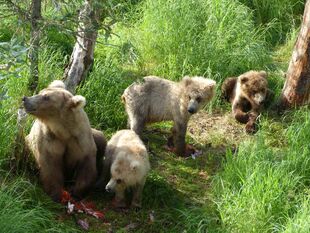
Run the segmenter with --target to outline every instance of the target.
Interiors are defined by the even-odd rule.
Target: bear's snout
[[[191,99],[188,104],[187,111],[191,114],[193,114],[197,112],[199,107],[199,105],[197,101],[193,99]]]
[[[35,112],[36,110],[35,106],[31,103],[33,102],[28,100],[31,98],[24,96],[22,99],[23,105],[26,111],[26,112],[31,113]]]
[[[106,186],[105,189],[107,192],[114,192],[114,185],[115,185],[112,179],[111,179]]]
[[[194,107],[189,107],[188,110],[189,113],[192,114],[196,113],[197,109]]]
[[[192,114],[196,111],[195,110],[194,108],[188,108],[188,112]]]
[[[264,100],[265,99],[265,95],[261,93],[256,93],[254,96],[254,100],[257,104],[261,104]]]

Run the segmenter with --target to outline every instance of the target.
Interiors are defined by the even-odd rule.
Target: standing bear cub
[[[26,112],[36,117],[35,121],[30,132],[26,137],[26,143],[30,150],[34,154],[35,159],[40,171],[40,177],[45,191],[49,195],[56,201],[60,201],[61,196],[61,192],[64,186],[64,182],[74,180],[74,185],[72,191],[74,196],[81,197],[92,185],[95,181],[97,176],[96,161],[96,153],[99,161],[102,159],[106,144],[106,140],[101,132],[91,128],[88,117],[83,109],[85,102],[85,98],[79,95],[73,96],[70,92],[65,89],[65,85],[62,81],[56,80],[38,94],[31,97],[23,97],[23,104]],[[101,170],[99,165],[97,170]]]
[[[215,91],[216,82],[213,80],[201,77],[184,77],[179,83],[153,76],[148,76],[143,78],[143,83],[135,83],[126,88],[122,96],[128,117],[129,127],[138,134],[140,135],[146,123],[159,122],[159,121],[172,120],[174,123],[172,131],[172,137],[173,143],[176,148],[176,153],[181,156],[184,156],[186,151],[185,137],[187,129],[187,124],[191,115],[195,113],[213,98]]]
[[[143,143],[135,132],[131,130],[120,130],[109,140],[106,149],[103,173],[105,177],[103,179],[108,182],[105,188],[107,192],[115,192],[116,207],[126,207],[125,194],[125,190],[129,188],[133,188],[133,197],[131,203],[131,207],[141,207],[142,193],[146,178],[150,168],[149,160],[147,151]]]
[[[269,102],[273,95],[272,91],[268,89],[267,73],[264,71],[249,71],[237,77],[228,78],[223,82],[221,90],[222,90],[222,95],[226,100],[232,104],[232,111],[235,118],[238,122],[246,124],[245,128],[247,133],[255,133],[257,130],[256,121],[264,105]]]

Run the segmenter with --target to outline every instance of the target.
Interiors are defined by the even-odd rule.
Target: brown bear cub
[[[107,192],[115,192],[115,203],[117,207],[126,207],[125,192],[128,188],[132,188],[133,192],[133,197],[131,201],[131,207],[138,208],[136,207],[141,207],[142,192],[146,179],[148,173],[150,169],[149,159],[147,151],[143,143],[135,132],[131,130],[120,130],[109,140],[106,149],[104,164],[103,178],[105,182],[106,186],[105,188]]]
[[[201,77],[185,77],[179,82],[174,82],[154,76],[148,76],[143,78],[143,83],[135,83],[126,88],[122,96],[128,117],[129,127],[139,135],[141,136],[142,131],[146,123],[158,122],[163,121],[170,120],[174,122],[174,125],[172,131],[173,144],[176,148],[176,153],[181,156],[184,156],[186,151],[185,137],[187,129],[187,124],[191,115],[195,113],[212,99],[215,93],[216,82],[213,80]]]
[[[221,88],[222,92],[222,97],[232,104],[232,111],[235,118],[238,122],[246,124],[245,128],[247,133],[255,133],[257,130],[257,119],[264,105],[272,99],[273,95],[272,91],[268,89],[267,73],[264,71],[249,71],[237,77],[228,78],[224,81]]]
[[[70,92],[65,89],[65,85],[62,81],[56,80],[38,94],[31,97],[23,97],[23,104],[26,112],[36,117],[35,121],[30,132],[26,137],[26,143],[30,150],[34,154],[35,159],[40,171],[40,177],[45,191],[49,195],[56,201],[60,201],[61,193],[65,181],[73,180],[74,184],[72,194],[77,197],[81,197],[92,186],[95,181],[97,176],[96,161],[96,154],[98,161],[102,160],[106,144],[106,140],[101,132],[91,128],[87,115],[83,109],[85,102],[85,98],[79,95],[73,96]],[[101,170],[100,165],[97,170]]]

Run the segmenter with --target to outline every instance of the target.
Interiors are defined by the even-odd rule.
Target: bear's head
[[[238,77],[238,82],[237,82],[240,86],[240,90],[242,94],[247,96],[249,99],[253,100],[255,104],[259,105],[264,101],[266,97],[268,84],[267,77],[267,73],[264,71],[248,71]]]
[[[27,113],[35,116],[41,119],[59,118],[64,112],[68,111],[72,111],[83,108],[86,102],[84,97],[79,95],[73,96],[70,92],[65,89],[65,84],[59,80],[55,80],[46,88],[40,91],[39,94],[29,97],[23,97],[22,102],[23,100],[23,105]]]
[[[147,154],[145,147],[137,147],[133,149],[128,147],[129,148],[125,147],[124,151],[119,152],[116,159],[112,164],[111,169],[111,178],[105,188],[107,192],[113,192],[117,190],[122,190],[140,183],[145,176],[149,168],[144,166],[146,165],[138,159],[133,158],[141,157],[141,153]]]
[[[187,111],[191,114],[198,112],[198,110],[207,104],[213,97],[215,95],[216,83],[214,80],[202,77],[193,77],[191,78],[187,76],[185,76],[182,80],[183,85],[184,83],[185,89],[185,93],[188,103],[187,107]]]

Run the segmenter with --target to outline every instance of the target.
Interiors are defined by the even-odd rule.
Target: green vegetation
[[[239,2],[243,3],[247,6],[253,11],[255,24],[258,26],[262,26],[266,29],[265,35],[267,42],[271,45],[276,45],[285,41],[286,35],[289,31],[300,25],[301,20],[300,16],[303,12],[304,1],[300,0],[271,0],[273,1],[265,0],[239,0]]]
[[[309,227],[307,222],[300,213],[300,209],[297,205],[302,205],[308,197],[308,184],[310,176],[309,151],[309,147],[306,143],[309,139],[310,135],[308,131],[309,123],[309,113],[307,109],[303,109],[294,113],[288,117],[292,119],[285,129],[277,127],[280,123],[286,125],[284,122],[274,122],[268,127],[266,121],[262,131],[256,136],[254,141],[248,141],[240,145],[238,152],[234,154],[230,153],[225,154],[227,160],[223,166],[223,170],[216,175],[214,193],[216,196],[216,203],[223,223],[224,229],[230,232],[258,232],[283,231],[292,227],[290,222],[295,222],[300,230],[295,232],[306,232]],[[277,135],[276,137],[270,140],[272,133]],[[273,121],[268,119],[269,124]],[[285,226],[288,221],[289,225]]]
[[[310,148],[307,143],[310,139],[309,108],[293,110],[280,117],[269,111],[263,113],[259,132],[254,136],[233,137],[224,130],[226,124],[237,128],[235,135],[242,131],[243,126],[229,121],[213,121],[212,116],[219,117],[218,111],[226,119],[229,107],[221,102],[218,96],[209,108],[211,115],[203,114],[204,118],[210,118],[209,123],[220,122],[220,126],[213,128],[204,124],[203,128],[197,118],[191,125],[208,134],[207,140],[201,136],[195,137],[189,131],[187,140],[203,152],[197,159],[179,158],[163,149],[172,124],[166,123],[153,125],[146,130],[145,137],[150,156],[152,170],[146,182],[142,210],[116,211],[108,207],[112,197],[105,193],[94,193],[88,198],[95,201],[98,209],[105,209],[105,223],[84,215],[76,215],[80,219],[87,218],[90,224],[90,232],[112,231],[117,232],[300,232],[310,232],[309,212]],[[283,75],[286,71],[298,30],[304,3],[298,0],[232,0],[170,0],[119,1],[123,7],[112,30],[114,34],[107,38],[104,31],[100,31],[95,52],[95,62],[90,74],[76,92],[87,98],[86,111],[93,126],[104,131],[108,138],[117,130],[126,127],[126,115],[120,97],[124,89],[135,80],[151,73],[176,81],[185,75],[201,75],[213,78],[220,84],[227,76],[234,76],[251,69],[268,70],[270,86],[278,96],[284,83]],[[0,64],[12,63],[10,70],[0,70],[0,167],[7,178],[0,181],[1,232],[75,232],[80,229],[71,217],[66,215],[63,207],[53,203],[43,192],[34,172],[12,171],[8,172],[16,143],[17,125],[17,112],[22,96],[27,95],[28,65],[25,52],[29,35],[29,25],[21,23],[14,16],[5,18],[0,27]],[[45,26],[42,36],[40,55],[40,90],[53,80],[61,78],[73,46],[74,35],[69,32],[74,30],[75,22],[71,21],[61,27],[56,23]],[[58,12],[51,3],[46,2],[43,15],[51,22],[75,15],[81,1],[76,1]],[[29,117],[25,131],[28,132],[32,118]]]
[[[62,232],[75,232],[78,231],[69,225],[66,225],[61,222],[56,220],[56,216],[51,211],[51,209],[60,209],[58,205],[56,208],[55,204],[41,194],[36,190],[35,186],[28,181],[18,179],[13,181],[9,180],[1,181],[0,192],[0,216],[2,220],[0,224],[1,232],[23,233],[24,232],[55,232],[53,233]]]
[[[252,20],[250,11],[244,6],[236,1],[220,0],[202,0],[194,1],[180,0],[177,5],[172,1],[159,0],[155,1],[145,1],[143,8],[142,20],[137,22],[137,35],[133,44],[137,49],[141,59],[140,63],[145,64],[147,71],[153,73],[174,79],[178,79],[187,74],[195,75],[212,74],[219,74],[222,78],[229,75],[233,75],[244,72],[249,69],[263,69],[270,63],[270,57],[264,43],[262,33],[259,28],[255,28]]]
[[[98,127],[105,130],[112,130],[114,131],[126,127],[126,116],[123,105],[121,102],[121,95],[123,91],[132,81],[132,80],[122,75],[122,71],[113,62],[113,58],[107,57],[106,59],[97,61],[93,67],[93,71],[90,76],[88,81],[79,89],[79,94],[83,95],[87,99],[87,103],[86,110],[89,114],[90,120],[94,126]]]

